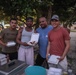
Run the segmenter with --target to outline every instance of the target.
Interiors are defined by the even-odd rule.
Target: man
[[[51,25],[53,26],[53,30],[49,32],[48,37],[49,40],[47,49],[47,53],[46,57],[48,60],[48,54],[52,55],[56,55],[61,57],[59,58],[58,58],[60,62],[59,61],[59,65],[61,65],[63,69],[63,70],[67,70],[67,63],[66,56],[68,52],[70,45],[70,39],[69,34],[65,28],[60,27],[60,25],[59,16],[57,15],[53,15],[51,19]],[[50,63],[50,65],[51,65],[51,64]],[[63,66],[63,64],[64,64],[64,65]]]
[[[36,64],[37,65],[42,66],[43,63],[46,59],[46,53],[48,42],[48,33],[51,29],[52,30],[53,27],[47,24],[47,21],[45,17],[40,17],[42,18],[39,18],[40,27],[36,29],[36,33],[37,32],[40,34],[38,43],[39,47],[39,54],[37,55]]]
[[[32,33],[34,33],[34,29],[32,29],[33,23],[33,18],[31,17],[27,17],[26,20],[26,27],[21,28],[18,33],[17,40],[17,41],[20,45],[20,47],[18,51],[18,60],[25,61],[26,61],[26,64],[33,65],[34,65],[34,52],[33,47],[27,44],[30,40],[31,38]]]
[[[17,23],[17,19],[13,18],[11,18],[10,21],[10,27],[2,30],[1,34],[0,35],[0,43],[2,46],[2,53],[6,54],[9,58],[10,60],[17,59],[17,55],[18,57],[17,52],[17,48],[16,37],[18,32],[16,29]],[[16,44],[16,45],[12,46],[7,46],[8,41],[9,42],[15,42]]]

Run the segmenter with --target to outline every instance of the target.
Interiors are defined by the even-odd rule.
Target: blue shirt
[[[50,25],[47,26],[47,27],[43,29],[43,28],[40,27],[35,30],[40,34],[39,37],[38,46],[39,44],[39,55],[40,53],[41,57],[46,58],[46,53],[48,42],[48,32],[54,28]]]

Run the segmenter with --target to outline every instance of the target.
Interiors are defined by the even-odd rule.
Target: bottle
[[[68,75],[72,75],[73,73],[72,74],[72,69],[68,69]]]

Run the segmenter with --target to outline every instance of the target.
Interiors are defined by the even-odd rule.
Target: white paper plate
[[[56,58],[60,58],[60,56],[53,55],[52,54],[48,60],[48,63],[57,64],[58,64],[59,60]]]
[[[7,45],[8,47],[13,46],[17,45],[16,44],[15,42],[8,42]]]

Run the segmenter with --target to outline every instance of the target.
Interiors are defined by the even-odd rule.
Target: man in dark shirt
[[[11,18],[10,21],[10,27],[2,30],[1,34],[0,35],[0,45],[2,45],[2,53],[8,55],[10,60],[17,59],[17,55],[18,57],[17,52],[17,44],[13,46],[9,46],[8,48],[7,43],[10,42],[15,42],[16,44],[17,29],[16,31],[17,21],[15,18]]]

